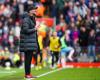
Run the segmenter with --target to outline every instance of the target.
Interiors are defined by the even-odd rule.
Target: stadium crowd
[[[44,14],[43,16],[39,15],[40,18],[46,17],[55,19],[55,25],[51,27],[49,27],[43,23],[41,23],[48,27],[46,27],[46,36],[43,38],[40,37],[42,36],[39,36],[39,41],[40,47],[42,44],[41,51],[43,52],[47,52],[48,54],[48,58],[51,57],[52,57],[52,64],[53,66],[55,62],[57,63],[59,59],[59,52],[63,53],[60,55],[61,57],[66,59],[66,57],[64,53],[65,52],[69,53],[68,56],[68,60],[66,61],[72,61],[70,62],[77,61],[81,61],[86,62],[88,61],[93,62],[100,61],[100,53],[99,55],[100,49],[100,0],[0,0],[0,65],[2,66],[6,66],[5,63],[9,61],[10,62],[12,66],[17,66],[18,68],[21,64],[23,59],[21,58],[22,54],[20,54],[19,49],[20,34],[21,20],[22,16],[27,9],[28,5],[34,4],[38,5],[39,4],[43,5],[45,9]],[[54,41],[52,37],[57,37],[58,42]],[[57,49],[53,49],[54,44],[56,48]],[[57,48],[61,45],[61,49]],[[62,46],[62,44],[65,44],[65,46]],[[56,62],[55,60],[54,58],[56,58]],[[64,59],[60,60],[63,61],[63,60]],[[41,56],[40,59],[42,56],[41,54]]]

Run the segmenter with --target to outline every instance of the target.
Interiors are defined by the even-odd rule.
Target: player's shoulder
[[[28,22],[29,20],[29,16],[27,12],[24,12],[22,16],[22,20],[25,22]]]
[[[50,35],[50,40],[53,39],[52,35],[51,37]]]
[[[61,38],[57,37],[58,40],[61,40],[59,39]]]
[[[25,22],[29,22],[29,17],[26,17],[22,20]]]

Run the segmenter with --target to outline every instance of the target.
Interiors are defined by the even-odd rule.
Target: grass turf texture
[[[59,71],[54,72],[50,74],[48,74],[44,76],[40,77],[36,79],[33,80],[100,80],[100,68],[66,68],[68,69],[63,69]],[[24,70],[22,69],[12,69],[10,70],[14,73],[2,73],[5,72],[11,72],[9,71],[4,70],[6,69],[0,68],[0,80],[26,80],[23,78],[24,74]],[[35,76],[43,74],[48,72],[52,70],[51,69],[45,68],[43,69],[42,69],[38,71],[37,71],[33,69],[32,68],[32,72]],[[17,72],[14,72],[15,71]]]

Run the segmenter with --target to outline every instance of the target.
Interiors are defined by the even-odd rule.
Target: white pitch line
[[[60,68],[46,73],[45,73],[38,76],[37,75],[38,78],[44,76],[45,76],[52,73],[59,71],[63,69],[66,69],[64,68]]]
[[[7,73],[11,74],[16,73],[16,71],[0,71],[0,74],[9,74]]]

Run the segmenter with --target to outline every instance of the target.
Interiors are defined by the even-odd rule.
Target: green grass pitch
[[[100,68],[68,68],[60,70],[54,69],[56,70],[52,70],[47,68],[43,68],[43,69],[37,71],[33,69],[32,70],[32,74],[34,74],[35,76],[44,75],[42,76],[38,78],[33,80],[100,80]],[[8,71],[2,68],[0,68],[0,80],[25,80],[24,77],[24,70],[22,69],[11,69],[11,71]],[[47,73],[49,74],[43,75],[44,74]],[[50,73],[48,73],[49,71]]]

